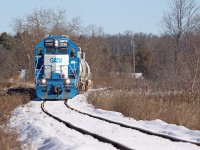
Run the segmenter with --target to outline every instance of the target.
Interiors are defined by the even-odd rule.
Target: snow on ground
[[[41,150],[45,149],[58,150],[86,150],[103,149],[110,150],[115,149],[112,145],[100,142],[92,137],[87,135],[84,135],[74,130],[68,128],[63,124],[51,118],[42,112],[41,107],[41,101],[32,101],[28,104],[17,108],[14,112],[9,124],[11,127],[15,128],[21,136],[19,140],[23,142],[24,149],[37,149]],[[59,117],[77,126],[106,137],[125,145],[134,149],[145,150],[165,150],[200,150],[200,147],[192,144],[179,142],[175,142],[154,136],[147,135],[138,131],[133,130],[125,128],[89,117],[70,110],[65,106],[63,101],[46,101],[45,107],[49,112],[54,114]],[[196,141],[200,141],[200,131],[193,131],[180,126],[172,125],[166,123],[160,120],[148,121],[138,121],[129,118],[125,118],[122,114],[115,112],[107,111],[96,109],[92,106],[87,103],[86,98],[87,94],[82,94],[77,96],[69,101],[71,106],[80,110],[86,112],[93,114],[113,120],[121,122],[134,126],[142,127],[157,132],[165,133],[179,137]]]
[[[117,122],[121,122],[128,125],[142,128],[157,133],[161,133],[179,138],[195,142],[199,142],[200,144],[200,131],[196,130],[191,130],[182,126],[178,126],[173,124],[169,124],[163,121],[158,119],[156,120],[148,121],[142,120],[138,121],[134,119],[127,117],[125,117],[120,113],[119,112],[107,111],[100,109],[95,109],[92,105],[87,103],[87,95],[88,93],[80,95],[79,95],[73,99],[68,102],[71,107],[86,113],[93,114],[93,115],[109,119]]]
[[[23,149],[44,150],[44,149],[49,150],[83,150],[83,149],[87,150],[94,149],[94,148],[98,150],[107,149],[115,149],[114,147],[109,144],[105,144],[101,142],[100,142],[92,137],[87,135],[84,135],[74,130],[68,128],[63,124],[55,120],[42,112],[41,107],[41,101],[33,101],[24,106],[20,107],[17,108],[14,112],[9,124],[12,128],[16,128],[18,133],[21,135],[20,141],[21,141],[23,145]],[[52,103],[56,103],[55,101]]]

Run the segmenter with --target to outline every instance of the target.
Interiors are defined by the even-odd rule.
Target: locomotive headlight
[[[47,83],[46,82],[46,79],[42,79],[41,82],[43,84]]]
[[[58,44],[58,40],[55,40],[54,42],[54,46],[56,46],[57,48]]]
[[[66,79],[65,82],[66,84],[70,84],[70,79]]]

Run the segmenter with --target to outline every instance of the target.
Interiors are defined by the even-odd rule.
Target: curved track
[[[163,134],[161,133],[157,133],[147,130],[141,128],[128,125],[118,122],[101,117],[89,114],[76,109],[71,107],[68,103],[68,101],[65,101],[65,105],[70,109],[82,114],[95,118],[101,120],[111,123],[118,125],[122,127],[128,128],[140,131],[141,132],[151,135],[160,137],[171,140],[172,141],[178,142],[182,142],[194,144],[198,146],[200,146],[200,143],[192,141],[190,141],[178,138],[168,135]]]
[[[83,134],[86,134],[91,136],[99,140],[100,141],[105,142],[111,144],[118,149],[126,150],[130,150],[132,149],[128,147],[112,140],[104,137],[97,134],[95,134],[93,133],[78,127],[77,127],[74,125],[55,116],[47,111],[45,108],[45,102],[44,100],[41,104],[42,111],[51,117],[60,122],[64,123],[67,127],[75,130]]]

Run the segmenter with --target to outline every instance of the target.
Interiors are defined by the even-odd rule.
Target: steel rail
[[[151,131],[138,127],[132,126],[119,122],[114,121],[112,120],[97,116],[87,113],[83,112],[72,107],[68,104],[68,100],[63,103],[68,107],[68,108],[84,115],[90,116],[90,117],[98,119],[104,121],[114,124],[118,125],[122,127],[128,128],[140,131],[140,132],[150,135],[161,137],[172,141],[179,142],[190,143],[195,145],[200,146],[200,143],[199,142],[191,141],[183,139],[168,135],[162,133],[158,133]]]
[[[45,109],[44,105],[46,101],[44,101],[41,103],[41,107],[42,111],[51,117],[60,122],[66,125],[68,128],[73,129],[83,134],[89,135],[102,142],[108,143],[114,146],[115,148],[123,150],[133,150],[133,149],[126,146],[120,143],[114,141],[105,137],[99,135],[88,131],[78,127],[72,124],[57,117],[50,113]]]

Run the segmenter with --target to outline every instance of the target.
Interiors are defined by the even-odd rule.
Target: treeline
[[[15,35],[11,35],[7,33],[1,33],[0,38],[0,66],[1,70],[0,79],[2,80],[10,78],[17,73],[19,69],[28,69],[28,79],[33,81],[34,69],[33,61],[34,55],[34,48],[36,44],[48,34],[57,35],[67,34],[79,45],[86,54],[86,59],[90,65],[94,80],[101,78],[111,77],[113,73],[120,72],[128,74],[133,72],[134,61],[133,60],[133,55],[135,55],[135,66],[136,72],[143,73],[144,78],[163,88],[184,89],[191,90],[198,89],[200,78],[199,72],[200,50],[200,19],[199,7],[196,5],[194,0],[175,0],[170,11],[164,13],[162,23],[164,32],[160,35],[147,34],[143,33],[133,33],[132,31],[128,31],[114,35],[104,33],[103,29],[94,25],[90,25],[86,27],[82,27],[82,22],[80,17],[76,17],[69,21],[67,21],[65,11],[61,10],[41,9],[34,10],[32,13],[20,18],[16,18],[12,24]],[[130,42],[134,40],[134,49],[133,47],[133,43]]]

